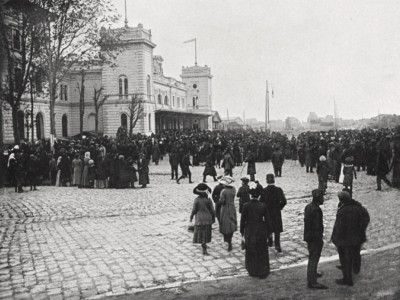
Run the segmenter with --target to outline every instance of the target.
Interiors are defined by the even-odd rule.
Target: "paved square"
[[[0,260],[0,299],[32,299],[80,298],[106,296],[133,290],[159,286],[170,286],[182,282],[247,273],[244,267],[244,252],[240,250],[240,233],[235,232],[232,252],[228,252],[217,224],[213,224],[213,238],[209,246],[210,256],[202,256],[201,246],[192,244],[192,234],[186,230],[194,198],[192,191],[195,185],[183,180],[179,186],[170,179],[169,165],[165,159],[158,166],[150,165],[150,186],[145,189],[104,190],[55,187],[39,187],[39,191],[17,194],[10,188],[0,190],[0,231],[1,237]],[[283,177],[277,178],[276,184],[284,189],[288,202],[283,212],[282,254],[278,254],[270,248],[270,260],[272,269],[307,260],[307,250],[303,238],[303,213],[305,205],[310,201],[310,191],[318,186],[317,174],[306,174],[305,169],[287,160],[283,169]],[[400,191],[391,188],[379,193],[375,191],[375,178],[360,172],[354,183],[354,197],[367,207],[371,216],[371,223],[367,230],[368,241],[364,246],[368,249],[378,248],[400,240],[400,200]],[[336,251],[330,240],[338,202],[336,195],[342,185],[329,182],[328,193],[323,206],[325,230],[325,244],[322,256],[335,255]],[[272,171],[271,163],[257,163],[257,179],[265,186],[265,174]],[[193,180],[202,180],[203,167],[193,167]],[[241,166],[234,169],[235,185],[239,187]],[[222,175],[223,169],[216,170]],[[211,188],[215,186],[214,182],[210,183]]]

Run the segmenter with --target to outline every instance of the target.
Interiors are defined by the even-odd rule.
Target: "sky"
[[[371,118],[379,113],[400,114],[400,1],[340,0],[274,0],[126,0],[128,25],[132,27],[142,23],[144,28],[152,30],[153,42],[157,45],[152,54],[163,56],[164,75],[180,79],[181,67],[194,65],[194,43],[182,43],[193,38],[197,38],[198,65],[210,66],[213,77],[213,110],[217,110],[222,118],[243,117],[264,121],[265,112],[266,80],[275,97],[270,97],[270,120],[283,119],[290,116],[305,122],[310,112],[316,112],[318,116],[333,115],[335,101],[339,117],[346,119]],[[124,0],[111,0],[123,17],[118,25],[123,26],[124,14]]]

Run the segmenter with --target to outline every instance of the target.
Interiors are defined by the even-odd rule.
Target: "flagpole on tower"
[[[197,39],[195,38],[188,40],[183,43],[187,43],[194,42],[195,44],[195,66],[197,66]]]
[[[126,0],[124,1],[125,5],[125,27],[128,27],[127,12]]]

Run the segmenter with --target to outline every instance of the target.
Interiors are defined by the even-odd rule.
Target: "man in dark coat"
[[[389,172],[389,162],[390,158],[387,156],[386,151],[382,148],[384,147],[380,147],[378,150],[376,164],[376,168],[377,180],[376,178],[377,184],[377,189],[375,190],[379,191],[382,190],[381,183],[382,179],[390,188],[392,186],[391,182],[388,180],[386,176]]]
[[[282,152],[279,147],[276,147],[272,154],[271,160],[273,165],[274,171],[276,177],[281,177],[282,175],[282,166],[284,162],[284,157]]]
[[[203,183],[206,183],[206,177],[208,176],[212,176],[215,182],[217,181],[216,175],[217,175],[214,165],[214,161],[216,161],[212,158],[212,154],[211,153],[207,155],[205,159],[205,168],[203,174]]]
[[[172,147],[171,153],[170,153],[169,157],[169,161],[171,168],[171,180],[177,180],[178,178],[178,167],[180,159],[180,157],[176,147]]]
[[[318,263],[320,258],[324,242],[323,241],[323,233],[324,229],[323,222],[323,214],[320,205],[322,205],[324,200],[323,196],[323,192],[319,189],[312,190],[312,202],[308,204],[305,208],[304,217],[304,239],[307,243],[309,254],[307,270],[307,278],[308,288],[315,289],[327,289],[327,286],[324,285],[317,282],[317,278],[323,275],[317,272]]]
[[[366,242],[367,238],[366,237],[366,230],[370,221],[370,217],[367,209],[359,202],[353,199],[351,199],[351,204],[356,206],[359,210],[360,215],[361,219],[360,228],[361,230],[359,234],[360,234],[360,243],[357,247],[354,254],[355,254],[353,262],[353,271],[355,274],[359,274],[361,267],[361,250],[362,244]],[[344,265],[343,261],[340,261],[341,265],[337,267],[340,269],[343,269],[342,265]],[[338,209],[342,206],[343,202],[339,202]],[[349,193],[350,195],[350,190],[346,189],[342,190],[345,191]]]
[[[141,153],[139,157],[138,163],[139,183],[141,186],[141,188],[146,188],[149,183],[149,170],[148,161],[146,158],[144,153]]]
[[[256,157],[250,150],[248,154],[247,153],[246,161],[248,165],[247,170],[247,174],[250,175],[250,181],[255,181],[256,167]]]
[[[271,248],[273,243],[272,232],[274,233],[275,244],[275,248],[279,254],[282,251],[280,243],[280,233],[283,232],[283,228],[281,211],[287,203],[283,190],[279,187],[275,187],[275,180],[273,174],[266,174],[266,180],[268,185],[264,189],[260,198],[260,202],[265,203],[267,210],[269,214],[269,218],[271,222],[270,227],[272,231],[269,234],[268,243]]]
[[[180,184],[180,181],[181,179],[189,177],[189,183],[193,183],[191,179],[191,172],[189,167],[192,165],[190,161],[189,153],[187,152],[186,152],[181,159],[180,164],[182,175],[177,179],[177,183]]]
[[[338,195],[340,202],[340,207],[337,212],[336,219],[332,234],[332,241],[337,248],[339,256],[342,266],[343,278],[335,280],[337,284],[351,286],[353,285],[352,274],[353,265],[356,258],[358,249],[361,242],[361,237],[360,233],[362,230],[362,222],[360,210],[353,202],[349,193],[345,191],[340,191]]]

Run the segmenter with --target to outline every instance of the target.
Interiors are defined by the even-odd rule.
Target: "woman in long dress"
[[[268,247],[268,214],[265,205],[257,200],[261,194],[262,190],[258,189],[253,182],[249,192],[251,196],[251,200],[245,204],[244,203],[240,224],[240,232],[245,241],[245,266],[250,276],[254,277],[265,278],[269,275],[270,269]]]
[[[211,188],[210,188],[204,183],[200,183],[194,188],[193,193],[199,197],[195,198],[192,211],[190,217],[190,222],[192,222],[194,216],[195,218],[193,243],[202,245],[203,255],[208,255],[207,248],[207,243],[210,243],[212,238],[212,225],[215,221],[215,212],[213,204],[211,200],[208,196],[211,192]]]
[[[79,186],[81,183],[82,171],[83,163],[79,156],[81,156],[77,153],[75,156],[74,160],[72,161],[73,175],[73,186]]]
[[[89,176],[89,161],[91,160],[90,156],[90,152],[85,152],[84,162],[83,165],[84,165],[82,175],[81,186],[84,188],[88,188],[90,187]]]
[[[232,238],[235,231],[237,231],[237,219],[236,210],[234,202],[236,194],[236,190],[233,185],[234,179],[229,176],[224,176],[218,181],[226,187],[221,191],[219,202],[221,204],[220,221],[220,233],[222,233],[224,237],[224,242],[228,242],[228,251],[232,251]]]

